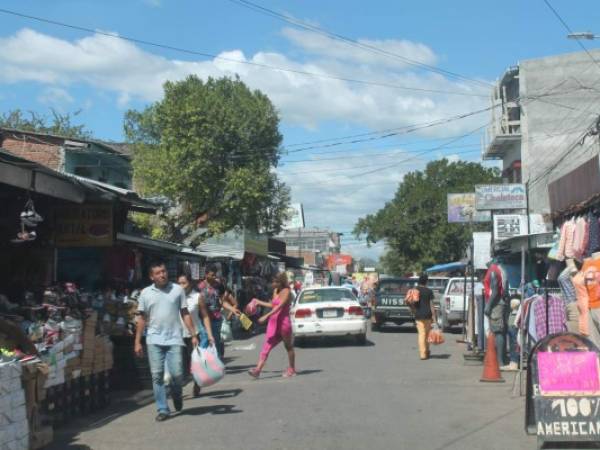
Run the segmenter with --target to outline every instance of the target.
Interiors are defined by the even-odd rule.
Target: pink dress
[[[290,304],[288,303],[276,313],[270,316],[268,321],[265,340],[260,355],[260,360],[266,360],[271,350],[282,341],[284,337],[290,337],[292,334],[292,327],[290,317]],[[278,306],[281,302],[280,297],[275,297],[272,303],[274,308]]]

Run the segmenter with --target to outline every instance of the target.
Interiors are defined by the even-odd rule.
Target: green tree
[[[50,134],[67,137],[83,139],[92,139],[92,133],[86,129],[85,125],[74,125],[72,120],[82,112],[80,110],[70,113],[60,113],[53,109],[50,110],[50,116],[43,115],[33,111],[29,111],[26,113],[19,109],[15,109],[0,115],[0,127]]]
[[[241,80],[227,78],[202,80],[195,76],[191,76],[182,81],[164,83],[164,98],[141,111],[129,110],[125,118],[125,134],[134,147],[134,177],[137,189],[147,196],[163,196],[179,206],[169,216],[172,237],[182,226],[193,222],[200,213],[209,212],[209,232],[218,233],[240,225],[254,231],[277,232],[283,223],[289,202],[289,190],[277,177],[273,170],[280,160],[282,135],[278,131],[279,121],[277,112],[267,96],[258,91],[251,91]]]
[[[499,182],[499,172],[495,169],[486,168],[479,164],[461,161],[451,163],[445,159],[429,162],[424,171],[409,172],[400,184],[394,198],[380,210],[359,220],[354,229],[355,236],[363,236],[369,244],[382,240],[386,241],[389,250],[381,258],[380,263],[386,272],[399,275],[408,271],[419,271],[432,264],[458,260],[462,258],[470,240],[469,227],[459,224],[447,223],[447,193],[474,192],[474,185]]]

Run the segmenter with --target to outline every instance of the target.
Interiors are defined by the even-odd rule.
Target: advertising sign
[[[55,243],[57,247],[96,247],[111,246],[113,243],[113,215],[112,204],[89,204],[85,205],[77,205],[58,208],[56,212],[55,231]]]
[[[448,223],[469,223],[472,215],[472,222],[491,222],[491,211],[477,211],[475,207],[476,199],[475,193],[453,193],[447,195],[448,213]]]
[[[300,202],[295,204],[291,204],[287,212],[288,218],[286,222],[283,226],[283,229],[297,229],[305,227],[305,222],[304,217],[303,206]]]
[[[353,260],[352,255],[342,254],[332,254],[327,257],[327,264],[328,270],[337,271],[338,266],[344,266],[344,268],[352,264]]]
[[[491,246],[492,232],[473,232],[474,258],[474,268],[477,270],[484,270],[487,268],[487,264],[491,259]]]
[[[598,348],[584,336],[570,333],[561,333],[547,336],[536,345],[532,351],[527,378],[526,407],[526,429],[529,434],[537,435],[538,448],[545,448],[546,443],[553,442],[552,448],[566,448],[567,442],[570,448],[591,448],[588,444],[597,443],[600,435],[600,361]],[[574,445],[575,441],[582,444]]]
[[[495,185],[480,185],[475,187],[476,201],[476,210],[495,210],[518,209],[527,209],[527,198],[525,186],[522,184],[497,184]]]
[[[523,215],[496,215],[494,218],[493,231],[494,229],[494,241],[499,242],[516,236],[527,235],[527,217]]]
[[[540,214],[530,214],[530,223],[531,231],[528,230],[527,215],[494,215],[494,241],[497,242],[517,236],[521,236],[529,234],[536,234],[548,232],[552,227],[546,224],[542,215]]]

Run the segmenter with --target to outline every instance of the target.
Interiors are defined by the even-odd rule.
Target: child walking
[[[283,376],[286,377],[291,377],[296,375],[295,366],[295,355],[293,343],[292,328],[290,317],[290,308],[291,298],[290,289],[286,273],[280,273],[274,277],[272,282],[273,292],[273,299],[271,303],[258,300],[257,304],[272,310],[257,321],[262,324],[268,321],[265,340],[262,348],[257,366],[249,371],[249,375],[255,378],[259,377],[262,370],[272,349],[283,341],[288,354],[289,366]]]

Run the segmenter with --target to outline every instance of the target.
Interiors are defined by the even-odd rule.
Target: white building
[[[502,159],[503,175],[506,182],[522,182],[528,185],[530,212],[546,214],[558,211],[565,206],[585,199],[590,190],[600,193],[600,170],[597,158],[582,168],[584,163],[599,155],[598,137],[594,129],[600,113],[600,49],[589,52],[598,62],[594,62],[586,52],[572,53],[522,61],[517,66],[509,68],[499,80],[492,93],[492,122],[487,131],[482,153],[485,160]],[[572,174],[573,170],[578,168],[578,173]],[[598,188],[592,186],[597,182]]]

